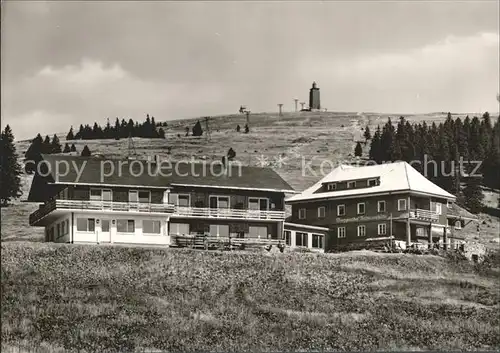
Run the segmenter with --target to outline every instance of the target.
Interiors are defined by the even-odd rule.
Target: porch
[[[126,214],[130,213],[143,214],[168,214],[174,212],[174,205],[161,203],[157,204],[151,203],[137,203],[120,202],[89,200],[64,200],[56,199],[40,205],[39,209],[29,215],[29,225],[34,226],[45,225],[65,213],[73,211],[80,211],[91,212],[100,211],[109,212],[111,211],[117,214]]]

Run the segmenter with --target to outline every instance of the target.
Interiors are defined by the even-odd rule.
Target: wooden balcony
[[[285,219],[285,211],[252,210],[244,209],[214,208],[202,208],[190,207],[176,206],[174,216],[198,218],[209,218],[232,219],[237,219],[268,220],[281,221]]]
[[[40,208],[29,216],[29,221],[30,225],[34,225],[44,217],[55,211],[62,210],[74,210],[97,211],[115,211],[119,212],[156,213],[172,213],[174,210],[174,205],[170,204],[137,203],[120,202],[85,200],[53,200],[39,207]]]
[[[430,210],[418,209],[413,209],[409,211],[410,220],[411,219],[424,221],[431,222],[438,222],[439,220],[439,215],[434,212]]]

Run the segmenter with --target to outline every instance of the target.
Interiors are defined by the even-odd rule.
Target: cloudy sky
[[[2,13],[2,91],[2,125],[10,123],[17,138],[30,138],[39,131],[43,134],[69,130],[69,126],[123,116],[142,120],[147,112],[162,120],[234,113],[245,103],[253,112],[276,111],[278,103],[284,103],[284,110],[292,110],[294,97],[306,101],[311,82],[316,80],[321,90],[322,105],[332,111],[370,111],[392,113],[411,113],[440,111],[469,112],[498,111],[496,95],[499,90],[499,1],[387,2],[376,1],[272,2],[110,2],[30,2],[5,1]]]

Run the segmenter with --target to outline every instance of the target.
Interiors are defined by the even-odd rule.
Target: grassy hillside
[[[246,165],[259,166],[262,155],[276,171],[297,190],[301,191],[310,186],[331,170],[335,163],[351,160],[356,140],[363,140],[361,129],[368,125],[373,133],[377,126],[384,124],[389,116],[385,114],[367,113],[317,112],[300,112],[281,115],[263,113],[250,115],[250,134],[236,133],[237,124],[243,129],[247,117],[243,114],[213,117],[210,123],[211,138],[201,137],[185,137],[185,127],[192,128],[197,119],[168,121],[167,140],[134,138],[134,145],[138,155],[145,157],[156,154],[174,160],[195,158],[197,160],[219,160],[232,147],[236,152],[236,160]],[[36,209],[37,205],[17,203],[14,207],[2,209],[2,240],[30,239],[39,240],[42,236],[41,230],[36,228],[27,228],[28,215]],[[88,145],[92,152],[109,157],[127,156],[129,139],[113,140],[105,140],[69,141],[76,145],[78,151],[82,150],[84,145]],[[488,215],[481,215],[485,223],[479,240],[490,246],[498,246],[499,220]],[[438,123],[446,119],[446,112],[418,115],[405,115],[410,122]],[[495,208],[497,191],[489,191],[487,201]],[[19,141],[17,147],[19,152],[24,153],[29,145],[29,141]],[[30,177],[25,177],[23,191],[26,198],[31,181]],[[58,134],[64,144],[66,132]],[[308,171],[301,166],[310,165],[314,173]],[[364,153],[368,154],[369,144],[366,144]],[[398,115],[392,115],[393,120],[397,120]],[[280,157],[283,164],[276,163]]]
[[[270,254],[238,252],[230,253],[115,247],[75,246],[19,242],[2,242],[2,351],[17,352],[19,345],[45,352],[81,351],[124,351],[146,349],[185,351],[222,351],[357,350],[379,349],[396,350],[438,349],[447,350],[500,349],[500,321],[497,314],[500,307],[499,270],[478,270],[467,264],[433,256],[418,256],[356,252],[337,255],[305,254]]]

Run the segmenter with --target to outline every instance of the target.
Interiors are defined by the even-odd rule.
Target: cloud
[[[29,137],[39,132],[47,133],[69,129],[69,125],[78,125],[97,121],[104,123],[106,118],[124,117],[138,119],[143,119],[146,113],[151,113],[159,120],[173,119],[182,109],[188,114],[197,112],[195,108],[190,109],[189,102],[196,100],[197,109],[209,108],[224,96],[218,84],[205,83],[189,84],[181,82],[164,82],[143,80],[126,71],[117,63],[107,66],[96,60],[84,59],[77,65],[69,65],[61,67],[46,66],[32,76],[10,85],[2,94],[4,114],[6,120],[20,136]],[[42,125],[37,126],[36,122],[42,121]]]
[[[373,109],[389,112],[422,112],[422,107],[432,110],[451,109],[455,111],[472,111],[469,109],[498,110],[494,97],[498,90],[499,74],[499,33],[480,33],[476,35],[463,37],[450,36],[441,41],[405,51],[362,56],[340,61],[322,61],[315,66],[313,75],[323,75],[327,90],[335,90],[342,97],[347,109],[354,109],[355,104],[360,109],[368,110]],[[310,71],[305,75],[311,75]]]

